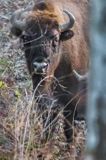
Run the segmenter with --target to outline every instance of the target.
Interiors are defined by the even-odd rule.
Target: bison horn
[[[23,20],[21,19],[22,15],[23,17],[24,9],[20,9],[22,10],[18,10],[14,12],[10,20],[12,25],[14,26],[12,27],[15,27],[21,30],[23,30],[25,27],[25,14]]]
[[[20,9],[14,12],[12,16],[11,17],[10,21],[14,28],[15,27],[19,29],[22,30],[25,28],[26,24],[26,18],[29,13],[34,7],[33,3],[32,5],[31,3],[29,6],[24,9]]]
[[[62,25],[60,25],[60,28],[61,32],[67,31],[68,30],[73,27],[75,20],[75,18],[72,13],[66,10],[63,10],[63,12],[64,12],[68,15],[69,19],[69,22],[66,23]]]
[[[73,74],[74,74],[78,81],[87,80],[88,77],[88,73],[84,74],[86,75],[81,75],[75,70],[73,70]]]
[[[32,3],[30,3],[29,6],[24,9],[20,9],[14,12],[13,15],[12,15],[10,20],[12,25],[14,26],[12,27],[15,27],[21,30],[23,30],[24,29],[26,24],[25,20],[27,15],[28,15],[31,10],[33,10],[34,6],[34,4]]]

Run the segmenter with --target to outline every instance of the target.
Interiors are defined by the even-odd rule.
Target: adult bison
[[[61,0],[58,2],[50,0],[43,2],[36,2],[34,6],[24,9],[18,10],[12,15],[11,20],[12,27],[11,28],[12,33],[20,38],[23,44],[25,53],[26,60],[29,72],[32,78],[33,87],[36,91],[35,97],[37,96],[38,103],[40,108],[44,110],[52,108],[52,115],[45,120],[45,113],[43,116],[44,120],[44,124],[47,129],[46,133],[46,137],[48,137],[48,129],[52,124],[52,130],[54,125],[55,119],[57,115],[57,109],[60,108],[63,110],[63,114],[65,118],[64,123],[64,132],[68,143],[72,141],[73,130],[72,127],[73,118],[78,118],[84,112],[86,103],[85,104],[86,98],[85,90],[86,88],[86,77],[79,76],[77,72],[81,73],[85,73],[88,68],[88,51],[88,34],[87,36],[88,28],[88,0]],[[46,117],[48,114],[46,111]],[[46,121],[48,118],[48,122]]]

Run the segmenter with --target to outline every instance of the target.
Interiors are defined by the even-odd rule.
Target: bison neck
[[[80,96],[82,95],[80,94],[79,94],[81,90],[79,87],[80,85],[79,81],[78,81],[73,73],[73,69],[71,65],[70,60],[66,55],[65,53],[64,56],[61,57],[61,59],[60,63],[55,71],[55,76],[58,80],[58,84],[55,89],[54,92],[54,96],[56,100],[57,98],[58,102],[58,103],[62,104],[64,106],[70,106],[72,110],[73,109],[74,109],[76,104],[77,104],[78,101]],[[83,103],[79,104],[79,105],[83,105],[81,104]]]
[[[55,77],[59,80],[60,86],[63,86],[63,88],[59,87],[62,88],[59,90],[65,90],[68,94],[68,92],[72,93],[72,94],[76,92],[78,88],[78,82],[76,78],[73,74],[73,70],[72,65],[68,56],[66,55],[68,54],[63,54],[61,57],[60,63],[59,64],[56,70],[55,69],[55,74],[54,72]]]
[[[45,81],[43,81],[43,78],[45,78],[41,75],[34,74],[32,77],[33,87],[34,90],[38,88],[38,89],[42,87],[44,85]]]

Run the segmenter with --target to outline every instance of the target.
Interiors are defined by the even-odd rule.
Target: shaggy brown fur
[[[63,110],[63,114],[65,118],[64,132],[68,142],[72,142],[72,136],[73,132],[72,127],[73,118],[78,118],[78,115],[82,115],[85,111],[86,101],[86,80],[79,82],[73,73],[73,68],[80,73],[84,73],[88,70],[89,58],[89,50],[88,27],[88,11],[89,5],[87,0],[59,0],[59,2],[52,0],[46,0],[46,3],[36,3],[33,9],[26,18],[26,26],[24,32],[27,36],[26,40],[23,36],[23,30],[20,35],[23,40],[25,50],[25,54],[28,67],[30,73],[32,77],[33,86],[35,90],[40,81],[44,78],[44,80],[41,84],[38,90],[37,97],[39,93],[46,96],[39,100],[40,105],[38,106],[44,109],[46,108],[55,102],[53,108],[58,109],[59,107]],[[39,74],[34,73],[34,69],[32,64],[33,60],[40,57],[43,57],[43,62],[49,58],[50,63],[47,69],[46,75],[43,76]],[[66,19],[65,15],[63,13],[63,9],[70,11],[75,17],[75,23],[73,28],[62,33],[58,25],[65,23]],[[53,122],[57,114],[57,112],[50,117],[50,121],[46,125],[50,125],[51,120]],[[57,36],[58,39],[50,38],[50,35]],[[48,137],[48,130],[45,135]],[[43,34],[43,37],[39,38],[42,34]],[[44,35],[46,29],[48,30]],[[51,130],[53,131],[54,126]],[[43,118],[45,119],[45,116]],[[45,120],[44,121],[45,126]]]

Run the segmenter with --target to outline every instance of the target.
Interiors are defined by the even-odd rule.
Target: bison
[[[43,116],[43,123],[46,128],[51,128],[48,126],[51,126],[53,132],[55,125],[55,120],[59,109],[63,110],[64,122],[64,132],[68,143],[72,142],[73,129],[72,126],[73,119],[83,118],[82,116],[85,111],[86,105],[87,76],[82,76],[77,73],[83,74],[87,72],[89,63],[89,49],[88,26],[88,11],[89,5],[87,0],[61,0],[58,2],[54,0],[44,0],[46,1],[37,2],[32,6],[28,8],[18,10],[14,12],[11,18],[11,32],[19,38],[23,44],[26,60],[29,72],[32,77],[33,89],[36,90],[35,97],[40,97],[37,100],[38,106],[41,110],[46,111],[51,106],[52,114],[49,118],[48,122],[46,122],[48,111]],[[45,134],[47,139],[48,135],[49,129],[47,129]]]

